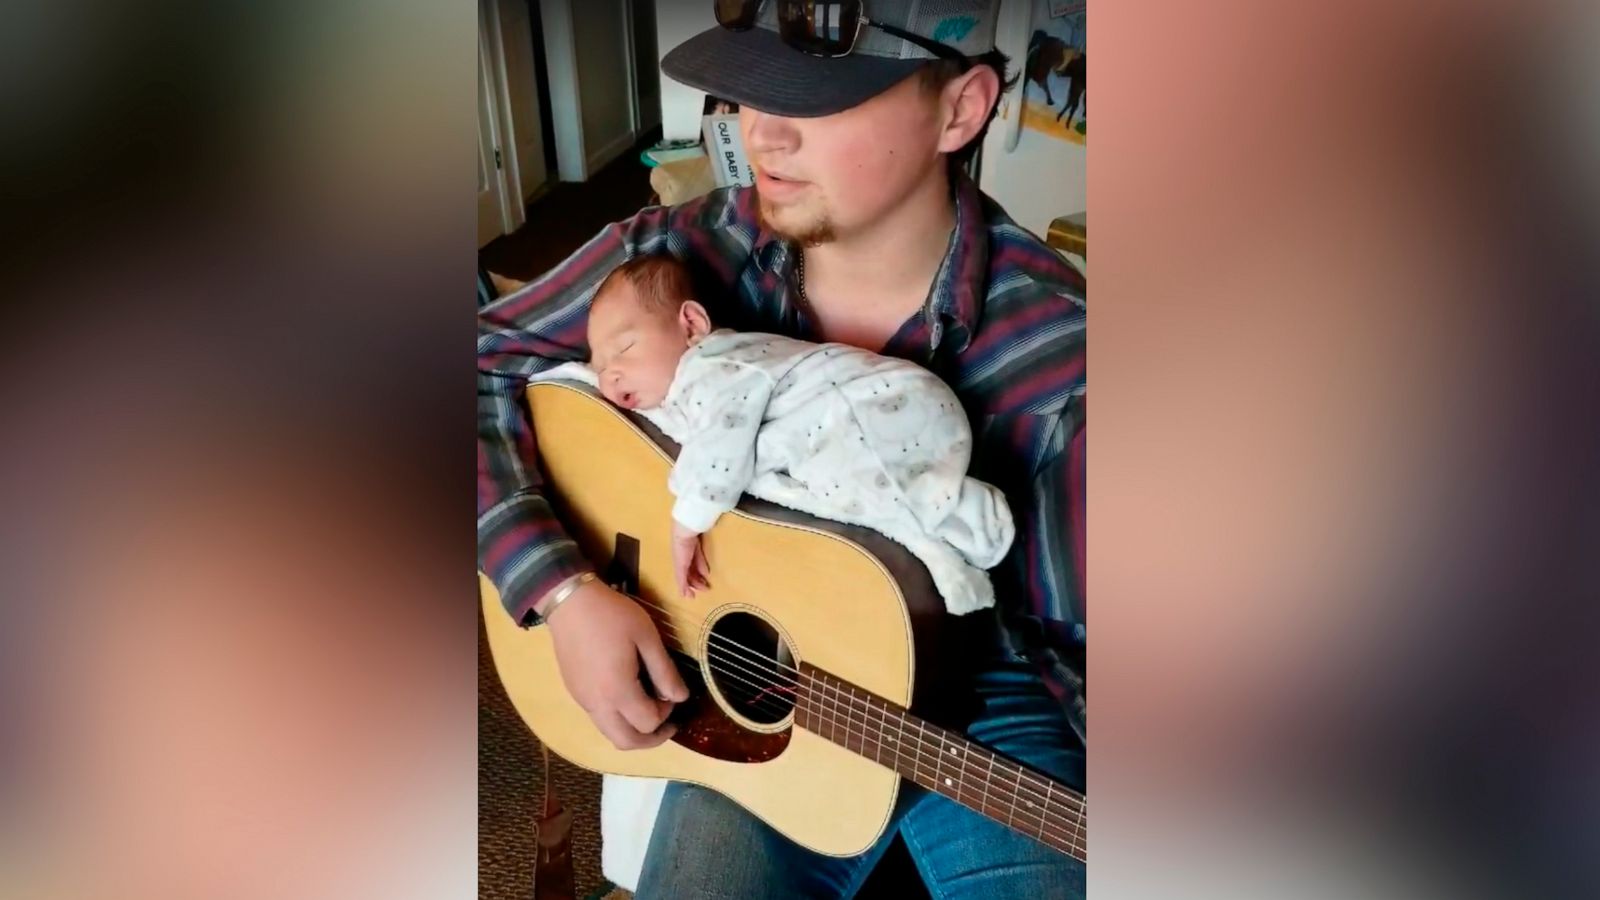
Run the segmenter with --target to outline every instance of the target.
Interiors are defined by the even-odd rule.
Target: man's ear
[[[938,152],[951,153],[960,149],[973,139],[984,127],[1000,93],[1000,80],[994,69],[988,65],[975,65],[971,70],[952,80],[942,90],[941,103],[946,111],[947,118],[938,146]]]
[[[711,331],[711,322],[708,313],[704,307],[696,301],[690,300],[681,304],[678,316],[679,322],[684,332],[687,342],[692,345],[696,343]]]

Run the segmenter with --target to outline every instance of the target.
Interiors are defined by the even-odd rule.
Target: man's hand
[[[590,716],[597,727],[618,749],[643,749],[658,746],[673,736],[677,726],[665,722],[675,703],[688,699],[688,690],[664,646],[654,621],[635,601],[596,580],[582,586],[547,618],[562,679],[569,693]],[[639,679],[641,658],[659,697],[647,696]]]
[[[671,542],[674,567],[679,594],[683,597],[693,597],[696,591],[709,589],[709,567],[702,548],[701,535],[674,521]]]

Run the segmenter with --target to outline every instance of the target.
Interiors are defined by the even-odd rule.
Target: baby
[[[682,446],[667,483],[675,498],[673,554],[680,594],[709,587],[709,569],[698,539],[746,493],[820,517],[874,529],[899,542],[925,563],[950,612],[965,613],[993,604],[993,588],[984,570],[999,564],[1013,540],[1015,526],[1001,491],[966,475],[971,453],[971,429],[957,398],[943,382],[919,366],[841,344],[815,344],[773,335],[714,329],[705,308],[693,299],[684,265],[669,257],[646,257],[624,263],[597,288],[588,320],[589,363],[604,397],[622,408],[639,411]]]

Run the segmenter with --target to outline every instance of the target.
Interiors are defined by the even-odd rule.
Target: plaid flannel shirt
[[[993,573],[1005,638],[1013,651],[1036,662],[1079,733],[1083,732],[1085,457],[1085,282],[1080,274],[960,175],[953,184],[957,224],[923,309],[905,322],[881,352],[925,365],[955,388],[974,426],[972,475],[1004,490],[1016,520],[1017,538],[1007,559]],[[497,584],[508,613],[526,625],[537,623],[531,605],[568,576],[594,568],[564,531],[542,491],[535,440],[521,397],[529,376],[565,361],[587,358],[586,323],[590,300],[599,282],[619,264],[635,256],[668,253],[688,263],[697,293],[719,326],[818,340],[817,325],[800,305],[795,280],[796,248],[759,226],[753,190],[726,188],[675,207],[652,207],[605,229],[565,262],[534,282],[480,308],[478,350],[478,531],[480,568]]]

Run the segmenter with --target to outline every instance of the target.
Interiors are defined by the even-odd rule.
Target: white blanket
[[[605,774],[602,783],[601,816],[602,844],[602,872],[609,881],[630,891],[636,891],[643,864],[667,781],[662,779]]]

